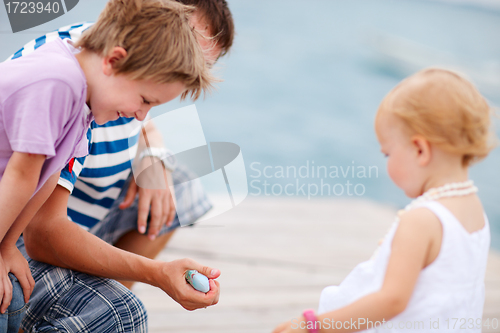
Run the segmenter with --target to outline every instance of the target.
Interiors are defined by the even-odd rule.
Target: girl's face
[[[403,190],[408,197],[412,198],[420,196],[423,182],[421,172],[417,160],[419,152],[418,147],[412,142],[412,138],[405,130],[404,123],[395,116],[387,112],[378,112],[375,123],[375,128],[378,140],[381,146],[381,151],[387,158],[387,168],[389,176],[396,185]]]

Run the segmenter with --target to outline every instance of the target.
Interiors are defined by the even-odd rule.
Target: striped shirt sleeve
[[[86,155],[85,157],[73,158],[65,167],[60,173],[60,177],[57,184],[65,188],[71,193],[73,192],[74,186],[83,168],[84,163],[87,157]],[[91,146],[91,129],[89,128],[87,132],[87,137],[89,144],[89,151]]]

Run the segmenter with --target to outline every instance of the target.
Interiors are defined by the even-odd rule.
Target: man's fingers
[[[209,280],[210,285],[210,289],[216,291],[215,297],[212,303],[212,305],[216,305],[219,301],[220,291],[220,285],[218,281],[214,280]]]
[[[149,228],[148,232],[150,240],[154,240],[159,231],[161,227],[162,222],[164,218],[164,208],[162,205],[162,200],[156,196],[153,199],[151,203],[150,219]]]
[[[193,268],[195,269],[199,272],[204,275],[210,279],[215,279],[219,277],[221,273],[220,272],[218,269],[207,267],[209,266],[202,266],[198,264],[195,265],[199,267],[197,267]]]
[[[122,203],[120,203],[119,208],[122,209],[128,208],[134,202],[138,189],[138,187],[134,179],[131,179],[126,195]]]
[[[169,207],[169,214],[167,222],[167,226],[171,226],[175,218],[176,214],[176,204],[175,189],[173,181],[172,173],[168,172],[166,175],[167,179],[169,192],[168,199],[170,203]]]
[[[143,234],[146,232],[147,220],[151,203],[151,197],[144,194],[139,196],[138,207],[138,229],[139,233]]]
[[[171,224],[170,218],[171,214],[172,206],[172,201],[170,198],[171,196],[169,195],[165,195],[163,199],[163,205],[164,213],[162,219],[162,225],[170,226]]]
[[[165,195],[164,197],[163,195],[162,202],[163,212],[161,220],[161,226],[166,225],[168,226],[168,219],[169,215],[170,207],[169,195]]]
[[[168,198],[169,204],[168,209],[168,213],[167,220],[166,222],[167,226],[171,226],[174,220],[176,213],[176,209],[174,201],[172,196],[171,194]]]

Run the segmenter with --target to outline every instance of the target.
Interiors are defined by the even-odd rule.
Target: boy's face
[[[131,80],[125,75],[115,75],[112,66],[113,62],[118,60],[126,56],[126,51],[121,48],[116,47],[112,54],[109,55],[102,64],[102,73],[98,73],[100,78],[96,80],[89,99],[89,106],[94,116],[96,123],[101,125],[109,121],[117,120],[120,117],[134,117],[139,120],[143,120],[151,108],[158,105],[166,103],[174,99],[185,91],[185,86],[179,82],[164,84],[158,84],[151,81],[143,80]],[[212,67],[215,63],[220,55],[222,49],[211,39],[211,30],[203,16],[195,12],[191,19],[191,24],[200,34],[197,39],[204,53],[204,56],[208,66]]]
[[[185,91],[184,83],[178,82],[159,84],[149,80],[132,80],[128,76],[112,74],[103,78],[93,90],[89,100],[89,106],[94,116],[96,123],[101,125],[109,121],[116,120],[120,117],[135,118],[142,121],[153,106],[166,103],[174,99]]]

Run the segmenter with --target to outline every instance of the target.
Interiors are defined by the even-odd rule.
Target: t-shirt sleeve
[[[65,168],[61,171],[59,181],[58,179],[58,184],[65,188],[72,194],[73,189],[78,177],[81,172],[86,157],[81,157],[79,158],[72,158]]]
[[[26,153],[46,155],[52,158],[56,153],[55,148],[62,138],[60,137],[67,122],[75,101],[75,97],[70,87],[64,82],[57,80],[42,80],[25,87],[10,95],[4,103],[3,118],[4,127],[10,144],[13,151]]]
[[[85,140],[84,140],[86,145],[85,150],[86,153],[82,157],[76,156],[70,160],[70,161],[60,173],[60,177],[58,181],[58,185],[60,185],[67,189],[71,194],[75,184],[83,168],[86,157],[89,150],[90,152],[92,131],[90,127],[87,131]]]

